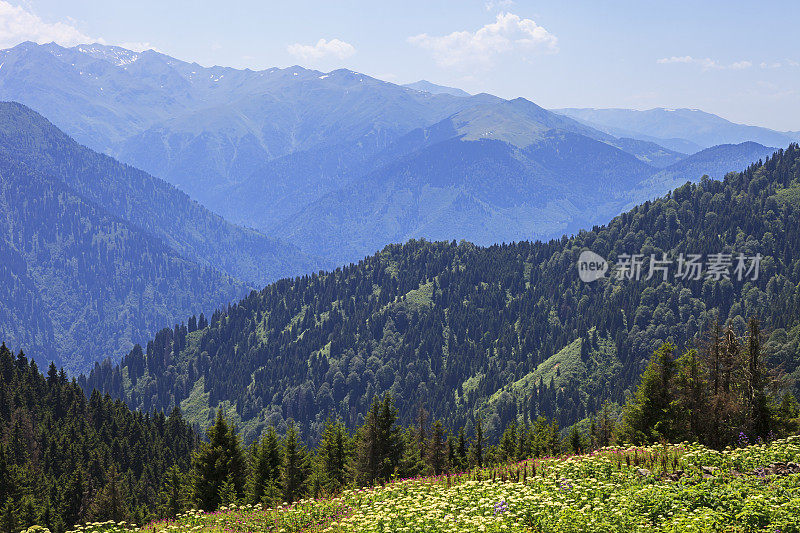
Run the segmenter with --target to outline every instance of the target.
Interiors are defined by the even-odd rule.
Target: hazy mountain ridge
[[[271,239],[255,231],[235,226],[191,200],[187,195],[164,181],[81,146],[42,117],[24,106],[12,103],[0,103],[0,149],[16,160],[58,179],[89,200],[116,216],[128,221],[163,240],[171,247],[192,261],[216,268],[244,282],[260,285],[279,278],[314,269],[322,265],[318,260],[305,256],[293,247]]]
[[[670,150],[639,134],[617,135],[547,110],[523,98],[506,100],[490,95],[458,96],[400,86],[345,69],[324,73],[299,67],[258,71],[199,66],[151,51],[136,53],[113,47],[83,45],[73,48],[27,43],[3,52],[4,66],[0,73],[0,97],[15,97],[45,110],[48,118],[92,144],[172,183],[229,220],[295,243],[310,255],[321,256],[331,264],[359,259],[387,244],[412,237],[461,238],[482,243],[555,237],[603,222],[632,201],[610,179],[657,197],[680,179],[695,180],[709,170],[692,167],[673,167],[671,178],[651,177],[685,159],[687,151]],[[256,262],[242,259],[251,265],[249,275],[227,268],[236,278],[251,279]],[[503,142],[506,148],[489,150],[477,141]],[[442,168],[435,150],[460,172]],[[502,196],[514,197],[513,205],[495,203]],[[517,189],[515,183],[521,180],[539,188]],[[431,177],[434,166],[451,181]],[[740,157],[726,169],[741,168]],[[707,161],[708,168],[718,168],[721,162]],[[276,247],[275,261],[285,249]]]
[[[787,251],[800,249],[800,226],[793,224],[799,210],[800,147],[793,145],[743,172],[729,174],[723,182],[712,180],[681,186],[669,195],[638,206],[604,225],[561,240],[482,247],[467,243],[413,241],[387,247],[379,253],[332,272],[280,281],[213,315],[207,328],[189,334],[165,328],[149,343],[146,353],[134,350],[117,366],[100,366],[81,383],[124,398],[131,406],[147,410],[179,404],[204,426],[215,409],[221,409],[237,423],[247,441],[271,423],[282,429],[289,419],[295,420],[306,435],[318,438],[325,418],[339,416],[351,427],[362,422],[361,414],[374,395],[389,391],[397,401],[401,419],[410,423],[421,403],[448,424],[470,430],[476,413],[482,414],[488,435],[512,421],[523,423],[540,415],[555,418],[564,427],[595,411],[605,399],[621,402],[656,348],[667,339],[681,346],[694,340],[718,313],[721,321],[744,329],[746,317],[758,315],[771,333],[763,348],[772,365],[782,365],[795,388],[800,381],[800,361],[796,349],[800,333],[799,257]],[[756,280],[614,280],[584,283],[577,278],[576,259],[587,248],[611,260],[626,252],[676,256],[679,252],[763,254],[762,273]],[[481,148],[504,149],[502,141],[483,139]]]
[[[796,132],[780,132],[767,128],[733,123],[716,115],[696,109],[674,109],[656,108],[644,111],[620,109],[564,108],[552,111],[571,117],[616,136],[636,137],[654,142],[687,153],[691,153],[717,145],[734,144],[751,141],[767,146],[786,146],[790,143],[800,141],[800,135]],[[696,145],[697,150],[685,150]]]
[[[0,222],[0,238],[6,260],[0,270],[3,297],[0,312],[0,333],[14,346],[60,362],[71,371],[85,370],[93,361],[128,350],[133,343],[142,341],[162,326],[203,310],[209,311],[246,294],[250,287],[301,271],[313,271],[323,264],[286,245],[280,244],[252,230],[236,227],[208,211],[169,184],[79,145],[35,112],[18,103],[0,103],[0,202],[6,215]]]
[[[669,180],[657,168],[641,159],[656,158],[663,164],[678,159],[681,155],[639,140],[618,139],[549,112],[523,99],[466,109],[430,127],[414,131],[401,138],[375,159],[374,169],[315,200],[268,230],[286,237],[308,251],[313,250],[340,263],[354,262],[387,242],[404,242],[410,238],[425,238],[433,240],[463,239],[483,245],[532,239],[548,239],[602,223],[635,202],[653,198],[685,182],[699,179],[705,173],[702,159],[693,166],[669,165]],[[718,159],[706,165],[730,171],[748,165],[752,151],[741,148],[745,155],[732,157],[730,151],[718,154]]]
[[[656,196],[663,190],[671,190],[689,181],[695,181],[705,175],[715,179],[722,179],[729,172],[738,167],[742,168],[749,164],[764,160],[775,152],[777,148],[763,146],[754,142],[745,142],[736,145],[732,144],[721,145],[702,150],[672,165],[661,170],[631,189],[630,194],[631,202],[628,207]]]
[[[403,86],[412,89],[433,94],[449,94],[453,96],[466,97],[471,96],[470,93],[458,88],[451,87],[435,84],[425,80],[420,80],[416,82],[405,84]]]

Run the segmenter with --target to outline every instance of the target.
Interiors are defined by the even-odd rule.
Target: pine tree
[[[439,475],[447,470],[447,454],[444,428],[441,420],[436,420],[431,427],[431,434],[428,443],[426,457],[427,461],[428,473],[435,475]]]
[[[757,436],[766,437],[772,428],[772,417],[769,407],[765,387],[766,382],[761,357],[761,337],[760,324],[757,318],[753,317],[749,320],[748,327],[747,347],[748,365],[748,400],[750,415],[750,429]]]
[[[220,408],[216,414],[215,422],[208,431],[209,443],[203,443],[193,458],[193,472],[194,476],[193,489],[195,501],[202,509],[210,511],[217,509],[221,502],[221,491],[224,483],[229,482],[238,500],[243,497],[246,478],[246,462],[235,429],[227,423]]]
[[[282,493],[281,488],[281,476],[283,456],[283,452],[274,427],[270,426],[261,441],[253,444],[251,475],[248,490],[248,498],[251,504],[262,503],[269,506],[275,505]]]
[[[324,490],[329,494],[334,494],[340,491],[347,483],[347,467],[352,456],[351,442],[343,423],[339,421],[334,422],[329,419],[326,423],[319,449],[319,466]]]
[[[574,426],[573,426],[570,431],[568,438],[571,453],[580,454],[584,450],[583,437],[579,430]]]
[[[14,506],[14,502],[10,497],[6,500],[5,504],[0,512],[0,532],[5,533],[17,533],[16,529],[16,519]]]
[[[304,445],[299,439],[294,423],[290,423],[284,443],[283,448],[284,452],[282,478],[283,498],[285,502],[293,502],[301,498],[306,494],[307,488],[307,484],[310,473],[310,469],[308,453]]]
[[[457,462],[456,466],[459,471],[464,471],[467,467],[468,458],[467,455],[468,453],[465,440],[464,430],[462,427],[459,431],[457,448],[456,449],[456,454]]]
[[[360,483],[371,486],[378,482],[383,482],[390,479],[399,465],[400,459],[402,454],[400,433],[395,424],[397,419],[397,412],[392,397],[388,394],[381,400],[376,396],[358,435],[357,469],[357,478]]]
[[[172,465],[165,474],[164,482],[160,497],[162,503],[161,514],[166,517],[175,517],[185,509],[185,498],[186,490],[183,474],[177,465]]]
[[[112,520],[118,522],[129,519],[129,512],[126,502],[127,498],[117,471],[115,466],[112,465],[108,473],[108,480],[103,488],[101,489],[92,502],[91,507],[91,515],[93,520],[98,521]]]
[[[678,412],[684,428],[676,433],[688,439],[696,439],[707,432],[705,412],[708,399],[707,391],[708,385],[707,372],[699,358],[696,350],[689,350],[677,360],[678,372],[676,378],[676,382],[678,390],[678,396],[677,400],[679,408]]]
[[[237,493],[232,472],[229,471],[228,474],[221,485],[219,491],[219,496],[220,504],[224,506],[229,506],[237,502]]]
[[[479,468],[484,467],[484,440],[482,422],[480,418],[477,418],[475,425],[475,434],[470,447],[470,464]]]
[[[400,477],[405,478],[417,477],[423,474],[426,467],[424,455],[425,450],[418,447],[418,432],[416,427],[405,428],[401,435],[402,456],[398,468]]]
[[[527,458],[531,455],[531,441],[529,427],[528,429],[527,425],[518,427],[515,455],[515,461],[521,461]]]
[[[516,423],[512,422],[506,426],[499,443],[499,458],[501,462],[508,463],[513,462],[516,456],[517,440],[517,434]]]
[[[674,437],[677,425],[673,391],[673,382],[676,364],[673,358],[674,346],[670,343],[664,343],[654,354],[647,368],[642,376],[637,392],[625,409],[622,434],[623,438],[635,443],[644,443],[657,441],[663,438],[669,440]]]

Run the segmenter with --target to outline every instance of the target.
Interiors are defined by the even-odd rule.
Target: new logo
[[[580,279],[585,282],[591,282],[604,277],[609,268],[606,260],[599,255],[591,251],[587,250],[580,254],[577,265]]]

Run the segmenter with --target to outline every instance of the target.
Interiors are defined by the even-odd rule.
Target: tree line
[[[759,320],[754,317],[749,320],[746,332],[739,334],[730,324],[724,327],[716,320],[707,330],[698,349],[693,348],[676,357],[676,346],[666,342],[654,353],[635,393],[625,407],[617,433],[617,439],[624,442],[642,443],[662,440],[677,442],[685,440],[696,441],[718,448],[731,444],[770,439],[779,434],[796,433],[798,429],[798,405],[794,396],[781,385],[777,369],[768,367],[763,356],[763,337]]]
[[[498,441],[490,442],[484,436],[480,418],[475,420],[475,432],[467,440],[463,427],[457,432],[448,431],[439,419],[428,425],[428,412],[420,406],[414,425],[403,428],[398,424],[398,412],[390,395],[374,398],[364,424],[351,436],[341,421],[327,421],[321,443],[313,453],[304,446],[293,424],[282,441],[271,428],[247,450],[243,450],[233,429],[219,410],[214,424],[208,432],[209,442],[202,444],[195,454],[192,469],[186,474],[187,493],[195,497],[176,503],[175,507],[195,505],[208,510],[229,503],[261,503],[268,506],[309,496],[332,495],[347,487],[370,486],[399,478],[448,474],[481,467],[567,453],[582,453],[612,444],[647,444],[657,442],[697,441],[716,448],[767,441],[800,431],[800,408],[794,396],[781,385],[776,369],[768,366],[763,357],[761,328],[758,319],[750,318],[746,332],[737,333],[731,324],[723,328],[716,320],[702,339],[699,349],[693,347],[677,357],[675,345],[665,342],[654,353],[636,388],[618,414],[612,414],[607,405],[583,422],[562,433],[557,421],[539,417],[530,425],[520,419],[507,425]],[[215,470],[209,465],[232,465],[228,470]]]
[[[45,377],[21,351],[15,358],[4,344],[0,348],[0,480],[0,532],[13,533],[37,523],[58,532],[79,522],[113,519],[139,522],[175,515],[191,507],[213,511],[224,505],[247,503],[270,506],[307,497],[331,496],[351,487],[372,486],[397,479],[429,475],[444,475],[532,458],[584,452],[612,444],[641,444],[662,441],[698,441],[717,447],[768,440],[800,431],[800,410],[794,397],[781,383],[775,368],[764,359],[760,323],[753,317],[743,333],[714,321],[697,347],[676,356],[676,346],[665,342],[655,351],[634,392],[620,410],[606,402],[598,412],[562,432],[557,421],[540,416],[530,423],[522,416],[508,423],[497,440],[486,437],[481,416],[476,416],[472,432],[449,430],[441,420],[430,421],[430,413],[420,404],[413,423],[403,426],[392,395],[375,396],[362,424],[352,433],[341,420],[327,419],[319,444],[308,447],[292,421],[282,435],[271,425],[247,447],[220,408],[203,440],[199,438],[175,408],[167,418],[163,413],[141,414],[95,390],[86,398],[77,382],[51,364]]]
[[[150,414],[133,411],[123,402],[94,390],[87,396],[77,382],[51,363],[45,376],[34,361],[20,351],[15,357],[4,343],[0,347],[0,532],[12,533],[34,524],[46,525],[51,531],[60,532],[79,522],[113,519],[125,519],[141,523],[164,512],[162,485],[169,472],[189,471],[192,453],[199,441],[193,429],[183,418],[179,409],[174,409],[167,417],[161,412]]]
[[[79,381],[88,391],[97,388],[143,411],[165,410],[190,400],[196,387],[207,396],[210,409],[226,401],[235,407],[247,444],[272,424],[284,434],[291,419],[307,442],[318,444],[328,418],[340,419],[351,432],[363,423],[374,395],[392,394],[404,426],[413,423],[419,403],[427,402],[433,418],[474,433],[474,414],[481,410],[485,432],[496,440],[522,413],[530,425],[540,416],[557,420],[561,427],[570,426],[597,411],[605,401],[621,406],[648,364],[649,355],[665,341],[684,347],[715,317],[741,331],[749,316],[759,316],[771,333],[764,343],[767,359],[793,377],[798,392],[796,347],[800,339],[800,224],[800,149],[796,144],[722,181],[708,180],[682,186],[664,197],[638,206],[602,226],[551,242],[522,242],[482,247],[468,243],[412,241],[391,246],[359,262],[326,272],[278,281],[207,317],[205,327],[192,331],[184,325],[164,329],[144,346],[135,348],[120,361],[103,362]],[[613,262],[623,254],[666,255],[727,253],[763,256],[759,279],[671,279],[611,280],[583,283],[577,275],[576,260],[587,248]],[[503,394],[508,384],[542,374],[540,368],[572,342],[594,336],[601,342],[582,343],[582,361],[575,373],[544,380],[534,400]]]

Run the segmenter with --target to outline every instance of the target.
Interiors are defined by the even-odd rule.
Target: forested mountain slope
[[[279,244],[253,231],[237,227],[212,214],[166,183],[78,145],[41,117],[18,103],[1,103],[0,108],[0,246],[4,260],[0,264],[0,335],[10,343],[33,353],[44,362],[54,360],[72,372],[88,370],[92,362],[114,354],[122,354],[157,331],[162,326],[203,310],[211,310],[248,292],[249,283],[264,283],[281,275],[314,269],[315,263],[290,246]],[[224,271],[240,274],[242,282]]]
[[[162,492],[169,483],[168,471],[174,466],[184,472],[190,464],[191,452],[197,444],[197,437],[178,410],[166,417],[161,413],[150,415],[132,411],[122,402],[95,392],[87,399],[80,387],[52,364],[45,375],[20,352],[16,358],[3,343],[0,347],[0,495],[4,530],[16,531],[36,523],[55,531],[62,531],[79,522],[121,520],[124,515],[140,523],[152,516],[151,512],[164,504]]]
[[[374,394],[390,390],[397,400],[402,421],[410,421],[421,403],[452,427],[469,427],[475,411],[487,416],[489,433],[513,417],[528,418],[540,413],[555,416],[563,426],[594,412],[604,399],[621,400],[656,347],[666,339],[681,345],[699,334],[714,317],[743,329],[745,317],[759,316],[771,334],[767,345],[773,364],[781,363],[791,380],[797,381],[800,304],[800,147],[794,146],[725,180],[683,185],[665,198],[643,204],[612,220],[608,225],[556,241],[479,247],[468,243],[415,241],[389,246],[374,256],[326,274],[282,280],[213,315],[207,327],[190,333],[180,328],[164,330],[143,350],[134,350],[117,366],[107,363],[97,367],[82,383],[124,398],[132,406],[149,410],[182,404],[189,419],[207,424],[214,407],[223,407],[238,420],[246,438],[252,438],[265,425],[295,419],[306,434],[316,436],[326,416],[341,416],[350,427],[357,425]],[[622,254],[704,254],[725,253],[763,256],[758,279],[668,279],[579,281],[576,265],[577,256],[587,248],[614,261]]]
[[[209,267],[200,266],[182,257],[158,239],[88,201],[64,184],[0,153],[0,204],[4,215],[0,222],[0,240],[3,250],[0,314],[0,334],[11,343],[37,354],[43,364],[53,359],[73,372],[89,368],[91,363],[111,353],[122,353],[167,322],[176,320],[196,310],[212,308],[247,291],[245,285]]]
[[[13,102],[1,102],[0,107],[0,151],[31,169],[61,181],[87,200],[96,204],[113,215],[125,220],[160,239],[177,252],[192,261],[215,268],[244,282],[261,285],[282,277],[312,270],[322,265],[319,261],[306,256],[294,247],[269,238],[255,231],[231,224],[218,215],[209,211],[166,182],[80,145],[31,109]]]

